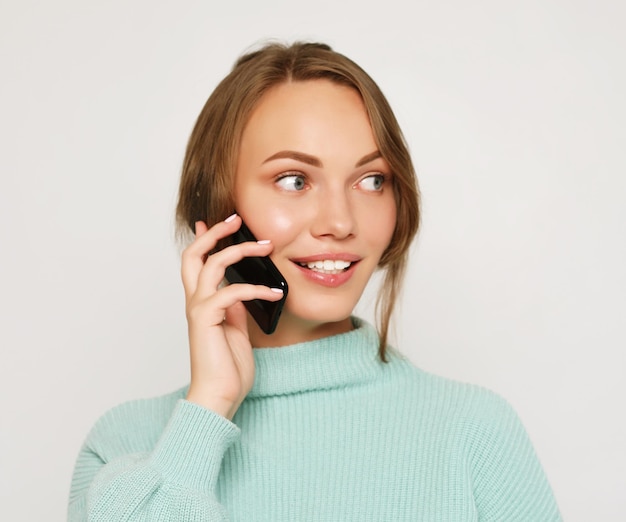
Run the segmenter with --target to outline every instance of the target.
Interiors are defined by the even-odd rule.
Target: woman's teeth
[[[351,262],[340,260],[320,260],[304,263],[299,263],[301,266],[306,267],[317,272],[320,272],[330,274],[336,274],[342,272],[346,269],[350,267]]]

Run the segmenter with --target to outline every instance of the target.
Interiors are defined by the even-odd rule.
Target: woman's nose
[[[353,210],[348,191],[351,189],[340,189],[332,192],[328,191],[320,195],[317,205],[317,211],[311,229],[312,234],[317,237],[331,237],[337,239],[345,239],[355,234],[357,224],[355,220]]]

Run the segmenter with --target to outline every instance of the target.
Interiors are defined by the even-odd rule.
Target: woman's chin
[[[347,332],[353,329],[350,311],[342,315],[318,314],[295,315],[285,310],[278,322],[275,332],[269,335],[265,334],[254,324],[249,324],[249,334],[254,347],[276,347],[311,341],[330,336]]]

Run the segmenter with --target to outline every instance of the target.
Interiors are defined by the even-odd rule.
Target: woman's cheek
[[[296,223],[297,215],[294,215],[294,210],[279,209],[275,208],[267,212],[268,222],[268,226],[271,227],[272,233],[278,236],[282,236],[291,232],[296,228]]]
[[[249,208],[247,212],[242,213],[242,217],[258,239],[271,239],[276,248],[284,246],[298,234],[298,229],[301,228],[302,214],[298,214],[298,209],[277,208],[275,205],[254,211]]]

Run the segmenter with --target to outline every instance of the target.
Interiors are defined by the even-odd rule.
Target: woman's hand
[[[185,292],[191,365],[191,383],[187,396],[188,400],[212,410],[231,420],[254,383],[254,360],[247,330],[247,313],[242,301],[257,299],[276,301],[282,297],[282,291],[264,286],[247,284],[235,284],[219,288],[225,274],[226,267],[248,256],[267,256],[273,248],[269,241],[249,242],[230,246],[214,254],[207,256],[219,240],[234,233],[241,226],[241,218],[235,215],[209,229],[204,222],[196,222],[196,238],[182,253],[182,278]]]

